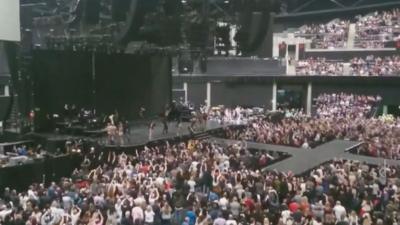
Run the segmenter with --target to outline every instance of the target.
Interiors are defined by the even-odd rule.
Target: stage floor
[[[151,141],[155,141],[159,140],[168,139],[181,136],[189,135],[189,130],[190,122],[182,122],[179,129],[176,122],[170,122],[168,126],[169,128],[167,134],[163,134],[163,124],[160,122],[156,122],[156,125],[153,131],[153,138],[149,141],[149,127],[147,123],[143,124],[144,123],[135,124],[131,125],[130,128],[129,134],[125,134],[122,138],[117,137],[114,145],[110,143],[107,136],[101,137],[98,142],[103,146],[109,147],[116,146],[120,146],[122,147],[127,146],[131,146],[142,145],[147,143]],[[208,121],[205,125],[201,126],[197,126],[195,134],[201,133],[223,127],[223,126],[214,121]]]
[[[72,135],[61,134],[53,133],[36,133],[33,135],[39,136],[48,140],[57,141],[72,139],[84,139],[96,142],[102,146],[109,147],[130,147],[142,145],[146,144],[150,142],[159,140],[168,139],[181,136],[189,135],[189,131],[188,127],[190,126],[190,122],[182,122],[179,129],[176,122],[169,122],[169,130],[167,134],[163,134],[163,125],[160,121],[156,121],[156,125],[153,131],[153,136],[152,140],[149,140],[149,122],[134,122],[130,123],[129,133],[125,134],[121,137],[117,136],[114,143],[110,143],[109,139],[106,134],[99,137],[92,137]],[[215,121],[208,121],[204,126],[197,125],[196,127],[195,134],[199,134],[208,131],[220,128],[224,126],[220,124]]]

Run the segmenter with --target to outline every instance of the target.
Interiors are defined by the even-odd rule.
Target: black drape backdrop
[[[171,61],[168,56],[160,55],[107,54],[99,52],[95,54],[84,52],[38,50],[34,52],[33,62],[34,84],[34,98],[35,106],[41,109],[42,114],[62,112],[64,104],[74,104],[80,107],[95,108],[98,114],[107,114],[112,113],[116,110],[124,119],[137,119],[139,108],[143,105],[147,110],[147,115],[155,115],[161,113],[166,103],[170,103],[171,95]]]
[[[122,54],[114,55],[100,54],[96,56],[95,64],[96,62],[95,71],[96,107],[99,112],[107,113],[111,113],[117,110],[120,115],[128,119],[136,119],[138,116],[138,111],[142,105],[147,109],[147,115],[155,115],[161,113],[165,104],[170,102],[171,84],[171,78],[170,74],[171,68],[171,64],[169,58],[164,56],[144,55],[134,55]]]
[[[120,115],[124,117],[131,117],[135,115],[142,104],[149,103],[149,84],[151,83],[150,68],[150,61],[148,56],[138,56],[122,54],[114,55],[101,54],[96,56],[96,77],[95,81],[96,93],[96,107],[98,111],[109,114],[117,110]]]
[[[151,105],[149,107],[151,113],[163,112],[165,104],[170,103],[172,96],[172,73],[171,75],[172,62],[170,58],[165,56],[155,56],[151,58],[151,72],[152,78],[151,80],[149,94],[150,92],[150,101]],[[167,70],[168,75],[165,74]]]
[[[74,104],[78,107],[87,107],[91,105],[92,97],[92,80],[91,71],[92,65],[90,53],[83,52],[61,51],[34,51],[33,54],[33,67],[32,65],[34,80],[34,102],[36,107],[40,108],[41,112],[52,114],[55,113],[61,113],[64,105],[67,104],[71,105]]]

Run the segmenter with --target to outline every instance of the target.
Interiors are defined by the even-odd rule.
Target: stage
[[[182,122],[179,129],[176,122],[172,122],[168,123],[169,130],[167,134],[163,133],[163,125],[161,121],[157,121],[155,127],[153,131],[153,138],[149,141],[149,127],[148,123],[137,123],[130,126],[129,134],[124,134],[121,138],[117,136],[115,143],[110,143],[107,136],[104,136],[98,139],[98,143],[102,146],[109,148],[110,147],[121,147],[123,148],[136,146],[150,144],[153,142],[157,142],[161,140],[165,140],[182,137],[186,137],[190,134],[189,131],[190,122]],[[197,125],[194,134],[195,138],[196,137],[208,134],[211,131],[216,130],[223,127],[223,126],[214,121],[207,121],[207,123],[203,125]]]
[[[178,127],[176,122],[169,122],[168,125],[169,129],[167,134],[163,133],[163,125],[161,121],[157,121],[153,131],[152,139],[149,141],[149,122],[141,121],[130,122],[128,132],[122,136],[117,136],[114,142],[111,142],[104,130],[93,131],[91,136],[90,132],[86,132],[88,135],[56,134],[58,133],[32,133],[27,136],[39,141],[51,152],[51,149],[62,148],[67,140],[77,140],[81,139],[107,149],[114,148],[131,148],[138,147],[149,144],[149,145],[158,143],[160,141],[186,138],[190,138],[189,128],[190,124],[189,122],[182,122],[179,127]],[[214,121],[208,121],[202,125],[196,124],[193,138],[199,138],[208,136],[211,132],[217,132],[220,128],[233,125],[231,124],[222,125]]]

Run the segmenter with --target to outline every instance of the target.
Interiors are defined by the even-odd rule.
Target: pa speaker
[[[117,22],[126,21],[128,11],[130,7],[131,0],[112,0],[112,19]]]
[[[86,24],[92,24],[90,25],[98,24],[99,20],[100,10],[100,1],[98,0],[87,0],[85,1],[85,5],[84,16],[85,20],[84,20]]]
[[[147,1],[145,0],[132,0],[129,6],[129,10],[127,16],[126,25],[123,29],[121,33],[118,41],[122,44],[126,44],[135,39],[138,35],[140,26],[143,24],[144,18],[145,13],[143,9],[143,5],[142,1]]]

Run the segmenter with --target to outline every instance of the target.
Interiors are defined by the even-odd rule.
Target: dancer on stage
[[[153,137],[153,134],[155,126],[156,125],[154,121],[151,121],[149,125],[149,131],[148,140],[151,141],[152,141]]]
[[[124,143],[124,124],[121,122],[119,122],[118,127],[118,138],[119,136],[120,145],[123,145]]]
[[[163,117],[162,120],[163,125],[163,129],[162,134],[168,134],[168,128],[169,130],[168,125],[168,121],[166,117]]]
[[[177,123],[177,129],[176,136],[179,137],[183,134],[181,134],[182,129],[182,125],[181,120],[182,119],[178,118]]]
[[[116,127],[113,123],[109,122],[107,125],[106,129],[107,131],[108,139],[108,143],[113,144],[115,143],[115,137],[117,132],[117,128]]]
[[[162,116],[163,129],[162,133],[164,134],[168,134],[168,117],[170,112],[170,108],[167,106],[165,111],[163,117]]]
[[[141,108],[140,106],[139,114],[139,118],[143,120],[145,119],[145,115],[144,115],[146,110],[143,106]]]

